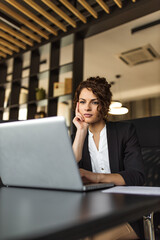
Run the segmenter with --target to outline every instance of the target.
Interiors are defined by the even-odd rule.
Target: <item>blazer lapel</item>
[[[119,167],[118,154],[118,143],[116,128],[114,123],[112,122],[107,122],[107,137],[108,143],[109,159],[111,171],[111,173],[114,173],[119,171]]]
[[[116,129],[115,124],[112,122],[107,122],[107,139],[108,143],[109,161],[110,163],[111,173],[115,173],[119,171],[119,167],[118,152],[118,141]],[[82,167],[87,170],[92,171],[91,159],[90,158],[88,147],[88,133],[87,135],[84,143],[83,154],[83,159],[84,159]]]

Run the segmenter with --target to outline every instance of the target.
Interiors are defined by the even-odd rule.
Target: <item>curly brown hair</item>
[[[92,91],[96,96],[100,104],[99,105],[101,106],[100,110],[99,110],[105,120],[108,115],[109,107],[109,106],[111,102],[112,94],[110,90],[111,86],[106,80],[107,79],[102,77],[96,76],[98,77],[91,77],[86,80],[81,82],[77,88],[75,94],[73,102],[74,106],[75,109],[77,104],[77,103],[79,100],[79,96],[82,90],[82,89],[87,88],[87,89]]]

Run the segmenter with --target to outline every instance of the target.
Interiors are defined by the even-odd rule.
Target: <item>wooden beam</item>
[[[0,49],[1,51],[10,55],[14,54],[13,53],[12,51],[8,49],[1,45],[0,44]]]
[[[0,56],[4,58],[8,57],[6,56],[8,55],[0,51]]]
[[[128,22],[155,12],[159,10],[159,0],[155,0],[149,1],[151,0],[136,1],[136,5],[135,3],[133,8],[133,3],[131,0],[129,1],[128,2],[126,6],[125,4],[121,10],[119,8],[115,8],[113,13],[108,15],[109,14],[103,14],[97,19],[92,19],[92,21],[87,22],[89,23],[79,25],[79,27],[74,29],[73,28],[68,30],[67,34],[63,33],[58,36],[55,39],[55,36],[51,36],[49,40],[42,40],[45,44],[50,42],[51,40],[54,44],[54,42],[61,39],[62,35],[65,36],[69,34],[73,34],[79,32],[80,36],[86,38],[90,37],[96,34],[98,34],[104,31],[106,31],[115,27],[117,27],[122,24],[124,24]],[[26,49],[26,51],[34,49],[36,47],[31,47]],[[15,52],[14,56],[17,56],[22,53],[16,54]],[[1,62],[5,61],[4,59],[0,61]],[[42,46],[40,44],[36,46]]]
[[[48,34],[44,33],[41,29],[37,27],[33,24],[28,21],[24,18],[20,16],[20,15],[13,11],[5,5],[1,3],[0,4],[0,9],[5,12],[12,17],[14,16],[14,20],[15,19],[22,23],[37,33],[41,36],[48,40],[49,39]]]
[[[96,0],[96,1],[101,7],[105,12],[109,14],[110,12],[110,10],[107,4],[102,0]]]
[[[19,52],[19,48],[15,46],[0,38],[0,44],[6,47],[7,47],[12,50],[16,52]]]
[[[33,41],[30,40],[25,37],[21,34],[14,30],[10,27],[5,24],[1,23],[0,24],[0,29],[1,29],[6,32],[9,32],[9,34],[17,38],[18,39],[19,39],[23,42],[24,42],[29,45],[32,46],[33,46]]]
[[[83,16],[73,5],[66,0],[59,0],[64,6],[65,4],[66,9],[67,8],[75,15],[84,23],[88,22],[87,21],[86,17]]]
[[[13,38],[9,35],[0,30],[0,36],[8,41],[13,43],[13,44],[22,48],[22,49],[26,49],[26,45],[19,41],[14,38]]]
[[[71,25],[72,27],[76,28],[76,22],[73,20],[64,12],[59,8],[52,2],[49,0],[42,0],[43,4],[44,3],[54,11],[58,15]]]
[[[32,39],[35,40],[35,41],[40,43],[41,42],[41,38],[30,31],[24,27],[21,27],[20,30],[21,32],[27,36],[28,36]]]
[[[78,0],[79,3],[86,9],[87,9],[87,10],[93,17],[97,19],[98,17],[98,15],[96,11],[84,0]]]
[[[24,1],[38,12],[41,14],[51,22],[57,26],[58,27],[65,32],[68,30],[66,28],[65,25],[60,22],[50,14],[42,8],[37,4],[31,0],[24,0]]]
[[[122,9],[122,1],[120,0],[114,0],[114,1],[120,9],[121,7]]]
[[[57,36],[57,31],[45,22],[43,21],[27,9],[14,0],[4,0],[7,2],[17,9],[25,15],[27,16],[37,23],[51,33],[56,36]]]

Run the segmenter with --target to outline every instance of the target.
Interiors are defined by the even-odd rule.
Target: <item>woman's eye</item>
[[[92,102],[92,104],[97,105],[100,103],[98,102]]]
[[[86,102],[83,101],[79,101],[80,104],[84,104]]]

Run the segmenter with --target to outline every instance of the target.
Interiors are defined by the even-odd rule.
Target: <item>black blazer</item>
[[[108,144],[109,158],[111,173],[119,173],[124,178],[126,185],[134,186],[143,185],[145,181],[143,161],[142,158],[140,146],[137,138],[136,131],[134,125],[129,123],[123,122],[107,122],[107,138]],[[82,158],[79,163],[79,167],[87,170],[92,171],[91,161],[88,148],[88,133],[84,143]],[[141,239],[144,239],[143,223],[143,219],[141,219],[130,223],[133,228]],[[75,139],[73,135],[72,140]]]
[[[117,173],[121,174],[125,181],[127,185],[134,186],[143,185],[145,180],[144,173],[143,161],[142,159],[140,146],[138,142],[135,128],[133,124],[121,122],[107,122],[107,135],[109,155],[110,169],[111,167],[111,173]],[[91,161],[88,148],[88,133],[87,135],[84,144],[83,150],[82,157],[81,161],[79,163],[79,167],[87,170],[92,171]]]

